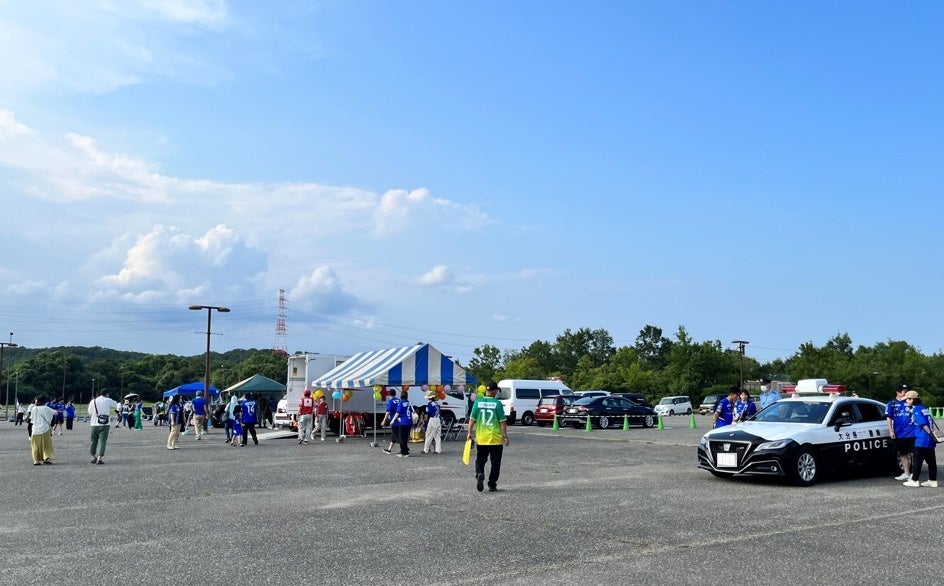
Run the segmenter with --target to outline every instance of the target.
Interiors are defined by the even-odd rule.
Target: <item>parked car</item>
[[[576,391],[575,394],[582,398],[587,397],[591,397],[608,396],[611,394],[609,391],[601,390],[587,390],[583,391]]]
[[[611,396],[618,396],[626,398],[630,400],[635,403],[645,406],[652,407],[652,405],[644,394],[640,393],[611,393]]]
[[[641,405],[623,397],[611,395],[602,397],[591,397],[579,399],[570,405],[564,408],[564,413],[560,420],[561,425],[570,424],[578,428],[586,425],[588,415],[592,424],[601,429],[622,426],[624,417],[628,417],[628,423],[650,427],[654,425],[656,418],[656,414],[653,408]]]
[[[717,403],[720,400],[727,397],[727,393],[721,393],[717,394],[708,394],[703,400],[698,410],[700,414],[704,415],[709,413],[713,413]]]
[[[153,419],[153,408],[149,406],[142,406],[142,420],[146,420],[145,421]]]
[[[553,424],[555,416],[560,417],[566,407],[581,397],[574,395],[555,395],[539,399],[534,418],[535,423],[539,426],[542,427],[548,424]]]
[[[690,415],[693,411],[691,402],[689,397],[685,396],[671,396],[662,398],[659,403],[654,408],[658,415],[662,416],[685,415]]]

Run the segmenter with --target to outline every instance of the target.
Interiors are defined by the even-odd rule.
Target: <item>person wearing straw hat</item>
[[[905,395],[905,401],[911,407],[915,430],[915,435],[912,470],[910,479],[904,482],[903,486],[912,487],[924,486],[929,487],[938,487],[936,457],[936,440],[933,433],[933,423],[928,408],[922,405],[919,395],[915,390],[909,390]],[[919,482],[922,466],[925,461],[928,466],[928,480],[924,482]]]
[[[423,453],[426,454],[430,453],[432,445],[435,443],[435,454],[442,454],[442,440],[441,435],[442,431],[440,418],[441,408],[437,401],[438,397],[438,392],[433,389],[428,389],[425,396],[428,401],[425,414],[426,432]]]

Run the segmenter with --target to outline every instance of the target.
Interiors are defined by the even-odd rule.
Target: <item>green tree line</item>
[[[848,333],[838,334],[821,347],[807,341],[789,358],[762,363],[717,340],[695,341],[681,325],[672,338],[665,336],[661,328],[647,324],[640,332],[632,346],[616,347],[606,329],[567,329],[552,342],[536,341],[523,348],[502,350],[490,344],[475,348],[467,369],[481,381],[498,380],[505,378],[536,379],[559,376],[574,390],[600,389],[616,392],[636,392],[645,394],[651,402],[668,395],[687,395],[695,402],[712,393],[721,392],[740,384],[742,369],[745,382],[767,377],[775,381],[792,382],[807,378],[824,378],[835,384],[845,384],[848,390],[883,401],[893,398],[895,385],[905,383],[921,392],[924,404],[935,405],[938,397],[944,398],[944,354],[926,356],[905,341],[889,341],[870,346],[854,346]],[[754,383],[744,386],[756,390]]]
[[[115,398],[131,393],[137,393],[146,401],[157,401],[164,392],[182,384],[203,380],[205,375],[205,354],[187,357],[165,354],[149,354],[115,350],[98,347],[61,347],[42,349],[18,348],[5,350],[2,376],[0,376],[0,401],[6,401],[8,388],[11,405],[17,396],[21,402],[29,402],[36,396],[58,397],[78,403],[90,401],[93,390],[109,389]],[[269,350],[239,349],[221,353],[211,353],[211,384],[222,389],[258,373],[284,384],[286,377],[286,358]]]

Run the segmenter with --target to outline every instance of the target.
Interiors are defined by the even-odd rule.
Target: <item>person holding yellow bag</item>
[[[490,381],[486,387],[485,396],[476,400],[473,405],[469,420],[467,441],[472,439],[474,433],[476,446],[476,488],[480,493],[484,488],[485,477],[484,470],[486,461],[491,460],[491,464],[488,480],[489,493],[498,491],[497,484],[499,477],[503,451],[503,447],[509,445],[506,419],[502,403],[495,398],[499,387],[494,381]]]

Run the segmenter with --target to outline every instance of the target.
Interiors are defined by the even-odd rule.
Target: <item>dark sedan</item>
[[[632,425],[641,425],[645,427],[652,427],[656,420],[656,414],[653,408],[641,405],[622,397],[613,395],[601,397],[591,397],[580,399],[565,408],[560,420],[561,425],[571,424],[575,427],[581,427],[586,425],[588,415],[593,426],[602,429],[622,426],[625,419]]]

